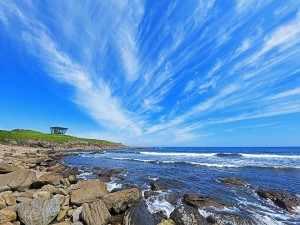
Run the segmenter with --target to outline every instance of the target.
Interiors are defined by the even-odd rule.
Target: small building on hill
[[[56,134],[63,135],[67,132],[68,128],[60,127],[56,127],[58,126],[54,127],[50,127],[50,130],[51,134]]]

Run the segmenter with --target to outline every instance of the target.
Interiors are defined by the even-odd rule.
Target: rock
[[[159,195],[159,193],[157,192],[149,191],[145,191],[144,194],[144,198],[146,199],[151,197],[155,197]]]
[[[63,220],[65,217],[67,213],[69,207],[67,206],[63,206],[59,213],[58,214],[58,215],[56,219],[57,222],[58,220],[58,222]]]
[[[237,179],[233,178],[229,178],[225,179],[222,179],[218,181],[223,184],[230,185],[238,187],[245,187],[246,185],[241,181]]]
[[[4,174],[8,173],[22,169],[22,167],[14,165],[10,165],[2,162],[0,162],[0,174]]]
[[[69,221],[63,221],[65,222],[61,222],[53,224],[54,225],[71,225],[71,222]]]
[[[84,224],[79,221],[76,222],[71,224],[72,225],[82,225]]]
[[[232,224],[245,225],[257,225],[257,224],[253,219],[234,214],[228,213],[214,213],[214,215],[209,216],[207,219],[208,222],[213,224],[224,225]]]
[[[53,194],[57,194],[64,195],[65,196],[69,194],[69,192],[63,188],[55,188],[53,192]]]
[[[187,206],[181,206],[177,208],[171,213],[170,218],[178,225],[207,225],[206,219],[202,216],[200,214],[197,209]]]
[[[49,200],[50,198],[50,193],[46,191],[39,191],[35,193],[34,192],[33,197],[34,199]]]
[[[23,224],[28,225],[47,225],[53,221],[56,217],[60,211],[60,200],[59,198],[55,196],[50,200],[45,201],[45,200],[36,199],[31,201],[21,203],[17,205],[17,212],[20,219]]]
[[[174,221],[171,219],[169,220],[162,220],[162,222],[156,225],[176,225]]]
[[[81,214],[84,224],[93,225],[104,225],[107,223],[111,216],[104,203],[102,200],[100,200],[90,203],[86,203],[82,205],[82,212]]]
[[[17,217],[16,213],[14,211],[7,209],[4,209],[0,210],[0,224],[3,224],[9,222],[15,221]]]
[[[124,214],[126,213],[124,213],[120,214],[112,215],[109,221],[108,222],[109,225],[121,225],[123,222]]]
[[[2,192],[4,193],[0,193],[0,210],[7,207],[11,206],[16,205],[16,198],[14,197],[13,196],[11,192]]]
[[[54,192],[55,188],[56,187],[50,184],[44,186],[40,189],[43,191],[46,191],[50,193],[51,194]]]
[[[31,187],[34,188],[40,188],[44,186],[45,185],[50,184],[56,186],[60,184],[60,182],[61,176],[59,176],[52,174],[45,174],[41,176],[32,183]]]
[[[226,204],[220,201],[210,198],[211,197],[202,196],[194,194],[185,194],[184,197],[184,202],[188,205],[197,208],[201,208],[199,209],[214,207],[220,209],[222,209],[227,206]]]
[[[79,221],[80,215],[82,211],[82,207],[80,207],[76,208],[73,212],[72,217],[72,222],[74,223]]]
[[[75,175],[69,175],[67,178],[70,184],[74,184],[78,182],[78,180]]]
[[[136,205],[140,203],[141,195],[141,194],[140,190],[136,188],[131,188],[133,189],[129,189],[116,192],[105,195],[103,199],[107,209],[113,213],[117,213],[125,212],[129,206],[130,207]]]
[[[72,187],[71,198],[70,200],[72,204],[77,205],[82,205],[80,204],[91,202],[96,200],[108,194],[107,187],[106,189],[106,184],[97,179],[92,179],[94,180],[83,181],[79,182]]]
[[[145,206],[135,206],[137,207],[132,207],[127,210],[124,217],[123,221],[123,225],[140,225],[144,224],[151,225],[155,225],[155,221],[153,216],[148,210]]]
[[[156,181],[154,181],[150,183],[151,189],[153,191],[162,191],[167,192],[168,190],[169,189],[165,186]]]
[[[272,189],[260,188],[256,190],[256,193],[261,197],[265,199],[269,199],[273,201],[276,205],[282,208],[291,213],[293,213],[295,209],[295,208],[300,206],[300,201],[297,197],[290,194],[286,192]]]
[[[13,191],[23,191],[28,190],[28,189],[32,183],[36,178],[36,177],[35,173],[29,170],[23,169],[25,170],[21,170],[5,174],[0,175],[0,187],[3,186],[7,186]]]

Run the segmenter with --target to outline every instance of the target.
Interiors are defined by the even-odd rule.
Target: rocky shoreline
[[[190,225],[213,224],[217,225],[230,224],[252,225],[258,223],[251,218],[230,213],[217,213],[206,215],[198,213],[202,210],[230,208],[231,204],[205,196],[193,194],[185,194],[180,200],[170,194],[168,201],[173,205],[174,209],[170,215],[160,212],[154,214],[150,213],[145,202],[150,200],[162,192],[168,192],[168,187],[156,181],[150,182],[151,190],[142,192],[135,184],[129,184],[109,191],[106,183],[110,181],[113,176],[119,179],[127,179],[122,170],[113,168],[109,169],[94,168],[94,179],[86,180],[77,177],[83,172],[78,168],[72,168],[61,163],[62,158],[76,153],[51,151],[41,148],[0,145],[0,225],[16,225],[20,224],[31,225],[46,225],[50,224],[63,225],[103,225],[107,224],[114,225]],[[268,189],[261,189],[256,190],[258,196],[265,199],[269,199],[289,213],[294,213],[293,209],[300,206],[298,199],[286,193]],[[218,181],[226,185],[232,185],[236,187],[245,187],[246,185],[241,181],[230,178]]]

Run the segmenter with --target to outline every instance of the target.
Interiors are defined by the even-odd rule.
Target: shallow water
[[[152,198],[147,200],[148,207],[151,212],[164,211],[169,215],[174,208],[164,199],[170,194],[181,197],[186,193],[197,193],[210,196],[232,203],[234,206],[224,211],[234,212],[243,215],[248,215],[257,221],[262,224],[300,224],[300,214],[289,214],[269,201],[263,200],[255,194],[256,187],[270,187],[288,191],[294,194],[300,194],[300,148],[158,148],[151,150],[132,150],[108,151],[103,154],[90,154],[90,152],[83,152],[78,156],[71,156],[64,159],[66,164],[77,167],[86,166],[85,171],[83,171],[82,177],[89,178],[93,177],[91,173],[93,166],[98,166],[109,169],[114,168],[119,168],[128,171],[127,179],[123,181],[119,180],[115,180],[109,184],[110,190],[125,183],[133,182],[139,185],[142,189],[147,190],[151,181],[157,179],[168,186],[170,190],[169,193],[162,193],[159,197]],[[223,178],[233,178],[242,179],[248,186],[244,188],[238,188],[222,184],[216,181]],[[203,214],[209,214],[209,212],[199,211]]]

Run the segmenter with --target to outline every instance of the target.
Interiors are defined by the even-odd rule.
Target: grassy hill
[[[65,135],[47,134],[40,132],[31,130],[27,130],[15,129],[16,130],[8,131],[4,130],[0,130],[0,142],[14,141],[19,142],[31,140],[36,141],[42,141],[61,144],[64,143],[74,141],[82,141],[87,142],[93,144],[103,144],[110,145],[119,144],[117,143],[116,143],[104,140],[90,139],[84,138],[80,138],[73,136]]]

